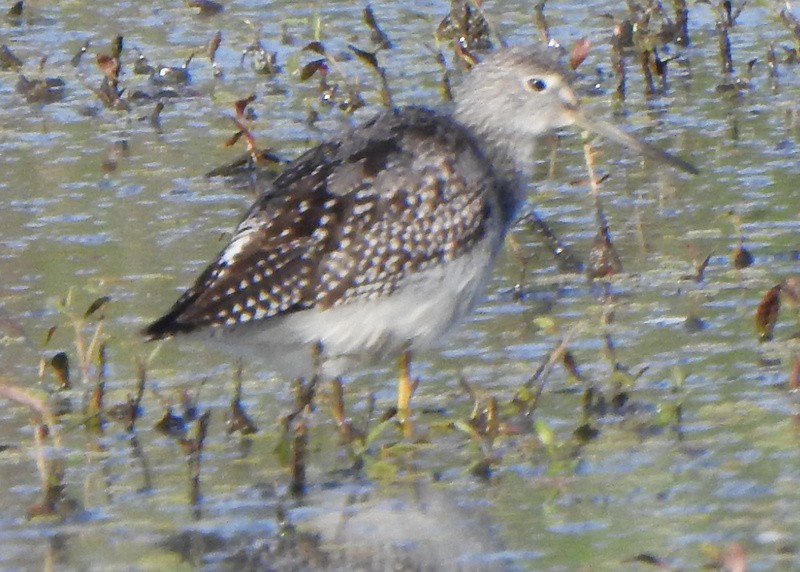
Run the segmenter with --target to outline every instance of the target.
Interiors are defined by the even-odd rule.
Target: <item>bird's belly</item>
[[[408,278],[390,295],[373,300],[359,299],[327,309],[310,309],[226,329],[213,328],[212,339],[225,349],[263,362],[272,371],[290,377],[307,376],[313,373],[314,348],[322,347],[322,373],[326,375],[340,375],[362,364],[373,364],[408,349],[421,350],[436,344],[448,330],[472,309],[480,299],[492,265],[493,241],[484,240],[467,254],[447,263],[418,273]]]

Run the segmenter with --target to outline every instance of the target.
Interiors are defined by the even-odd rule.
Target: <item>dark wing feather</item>
[[[144,330],[145,335],[154,339],[211,325],[233,325],[314,307],[327,308],[359,299],[373,299],[391,294],[403,279],[428,267],[458,257],[483,236],[489,208],[486,193],[496,182],[490,167],[469,136],[460,126],[425,109],[408,108],[384,113],[339,140],[311,149],[292,163],[255,202],[216,261],[201,274],[192,288],[184,293],[169,312]]]

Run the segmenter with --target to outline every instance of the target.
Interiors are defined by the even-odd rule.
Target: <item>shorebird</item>
[[[258,357],[272,370],[294,378],[315,373],[315,347],[321,358],[316,367],[325,375],[336,376],[362,364],[400,355],[403,365],[398,392],[398,407],[406,412],[412,388],[408,375],[408,355],[433,344],[474,308],[481,296],[504,238],[525,201],[532,174],[532,154],[538,137],[570,125],[604,136],[647,156],[694,174],[697,170],[686,162],[584,113],[554,50],[541,46],[503,48],[487,56],[468,73],[456,93],[454,109],[446,113],[413,106],[389,110],[298,157],[262,192],[240,222],[227,245],[167,313],[143,329],[147,339],[159,339],[181,334],[208,338],[241,355]]]

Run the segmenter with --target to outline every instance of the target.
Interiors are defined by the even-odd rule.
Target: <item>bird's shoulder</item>
[[[266,202],[275,195],[300,193],[309,188],[319,188],[319,183],[324,182],[330,192],[343,196],[362,188],[383,171],[389,171],[411,165],[423,166],[427,162],[470,163],[473,169],[460,169],[462,175],[476,177],[489,176],[491,168],[469,131],[449,116],[426,108],[410,106],[383,111],[365,123],[349,130],[339,138],[314,147],[298,157],[276,178],[262,196],[260,202]],[[414,184],[409,179],[405,185]]]

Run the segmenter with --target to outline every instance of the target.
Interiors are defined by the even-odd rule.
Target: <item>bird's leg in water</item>
[[[410,374],[411,350],[405,350],[399,355],[398,364],[399,375],[398,382],[397,399],[398,417],[402,426],[405,438],[413,436],[413,425],[410,418],[410,401],[412,396],[418,385],[418,380],[412,380]]]

